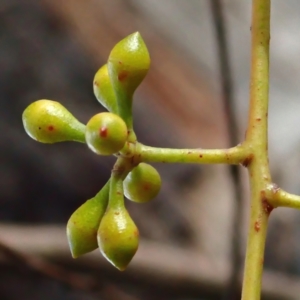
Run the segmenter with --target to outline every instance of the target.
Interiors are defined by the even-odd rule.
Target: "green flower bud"
[[[109,77],[107,65],[106,64],[100,68],[95,75],[93,83],[93,87],[94,93],[97,99],[107,110],[111,112],[116,113],[118,112],[117,102],[111,82]]]
[[[63,106],[58,102],[44,99],[33,102],[23,111],[22,119],[25,130],[30,137],[37,141],[44,143],[53,143],[67,141],[72,141],[85,142],[85,126],[81,123]]]
[[[103,112],[105,113],[100,113],[92,117],[89,121],[86,126],[86,130],[85,134],[86,142],[91,150],[96,153],[102,155],[110,155],[116,153],[121,150],[124,146],[127,139],[127,128],[125,123],[118,115],[108,112]]]
[[[124,193],[127,198],[132,201],[136,202],[143,203],[147,202],[156,197],[160,190],[161,186],[161,178],[159,174],[155,168],[150,165],[146,163],[141,163],[136,167],[128,174],[123,183],[124,187]]]
[[[72,215],[69,220],[67,224],[67,236],[69,245],[73,258],[76,258],[82,255],[92,251],[98,248],[97,237],[97,233],[99,226],[101,220],[106,210],[108,202],[109,194],[109,181],[101,190],[96,196],[88,200],[77,209]]]
[[[108,63],[108,68],[112,83],[117,94],[124,93],[131,96],[142,81],[146,75],[149,69],[150,65],[150,57],[146,46],[139,32],[137,32],[128,36],[115,45],[111,52],[109,56]]]
[[[105,214],[100,224],[98,232],[98,242],[99,248],[103,256],[113,265],[121,271],[125,270],[125,269],[132,259],[136,252],[138,248],[139,238],[139,232],[135,224],[131,218],[127,211],[124,207],[121,206],[117,208],[109,208]]]
[[[112,85],[116,96],[118,107],[118,113],[123,119],[132,135],[129,139],[133,142],[137,139],[133,131],[132,110],[132,100],[133,94],[148,72],[150,65],[150,57],[146,46],[140,34],[137,32],[128,36],[115,45],[110,54],[108,61],[108,70]]]

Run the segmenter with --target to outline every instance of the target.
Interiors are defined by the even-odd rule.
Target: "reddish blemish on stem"
[[[261,118],[256,118],[256,122],[257,120],[258,122],[261,121]]]
[[[120,174],[124,172],[124,167],[118,166],[116,168],[115,166],[112,170],[112,172],[116,174]]]
[[[260,228],[260,222],[258,221],[256,221],[254,225],[254,228],[256,232],[259,232]]]
[[[49,131],[53,131],[54,130],[54,126],[53,125],[49,125],[48,128]]]
[[[262,204],[263,208],[266,213],[267,214],[269,215],[271,213],[274,208],[268,201],[265,194],[265,191],[261,191],[261,196]]]
[[[242,163],[242,164],[244,167],[248,167],[252,161],[254,156],[255,155],[251,154],[247,157],[246,158]]]
[[[108,132],[107,127],[101,127],[99,131],[99,133],[100,137],[104,138],[107,137],[107,132],[108,134],[107,130]]]
[[[204,156],[201,154],[198,156],[201,158]]]
[[[230,156],[227,152],[226,150],[226,160],[229,161]]]
[[[265,198],[262,202],[264,210],[267,214],[270,214],[274,208],[272,205],[271,206]]]
[[[96,81],[94,81],[94,85],[99,86],[99,83]]]
[[[126,71],[121,71],[120,73],[119,71],[118,78],[119,81],[124,81],[127,77],[128,76],[128,72]]]

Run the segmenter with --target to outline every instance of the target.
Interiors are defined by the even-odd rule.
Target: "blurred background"
[[[241,181],[235,183],[227,166],[169,165],[156,165],[163,179],[162,192],[151,203],[140,205],[127,202],[127,207],[140,230],[142,244],[127,271],[120,273],[104,260],[98,251],[74,260],[70,257],[64,227],[73,211],[86,200],[94,196],[108,179],[114,158],[96,156],[82,144],[63,143],[52,145],[39,144],[28,137],[24,131],[21,119],[22,111],[33,101],[44,98],[59,101],[84,124],[95,114],[104,110],[93,96],[92,85],[94,74],[106,61],[112,46],[129,34],[139,30],[148,46],[152,61],[151,70],[135,95],[134,106],[134,119],[136,131],[141,142],[152,146],[184,148],[222,148],[233,146],[228,109],[224,103],[220,72],[220,54],[211,0],[176,1],[172,0],[64,0],[0,0],[0,124],[1,128],[0,203],[0,300],[24,299],[111,300],[149,300],[163,299],[182,300],[239,299],[239,284],[234,278],[240,278],[245,247],[249,206],[247,173],[240,168]],[[290,192],[299,193],[300,139],[299,115],[300,41],[298,37],[300,5],[297,0],[282,1],[272,0],[270,117],[269,148],[273,180]],[[277,208],[272,214],[266,250],[263,290],[263,299],[300,299],[300,215],[298,211]],[[243,140],[247,121],[249,74],[251,1],[223,0],[221,9],[225,19],[231,73],[232,108],[239,126],[234,135],[239,141]],[[237,183],[243,191],[238,202],[235,196]],[[238,226],[234,226],[238,209]]]

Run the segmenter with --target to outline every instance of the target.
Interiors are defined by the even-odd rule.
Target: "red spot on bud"
[[[48,128],[49,131],[53,131],[54,130],[54,126],[53,125],[49,125]]]
[[[100,137],[104,138],[107,137],[107,130],[108,132],[107,127],[101,127],[99,131],[99,133]]]
[[[128,72],[126,71],[121,71],[120,73],[119,71],[118,78],[119,81],[124,81],[127,77],[128,76]]]
[[[94,81],[94,84],[95,86],[99,86],[99,83],[96,81]]]
[[[150,185],[148,184],[144,184],[143,187],[144,190],[146,191],[150,189]]]

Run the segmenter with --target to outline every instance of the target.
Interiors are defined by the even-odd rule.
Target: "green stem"
[[[267,151],[268,147],[267,135],[268,109],[269,77],[269,51],[270,29],[270,0],[253,0],[252,5],[252,40],[251,63],[250,102],[250,109],[247,136],[243,145],[252,151],[252,160],[248,167],[250,177],[251,197],[251,208],[247,247],[244,274],[242,296],[242,300],[260,300],[261,286],[264,256],[264,252],[268,222],[268,218],[272,208],[266,197],[266,190],[271,182],[268,160],[268,155]]]
[[[132,104],[133,100],[133,95],[128,95],[123,91],[117,91],[116,95],[117,99],[118,107],[118,115],[123,119],[127,126],[128,132],[128,142],[134,143],[137,140],[133,127]]]
[[[107,203],[108,201],[109,196],[110,182],[110,178],[102,188],[94,197],[96,200],[96,201],[101,202],[104,200],[102,199],[107,199]],[[107,206],[107,204],[104,205]]]
[[[275,185],[273,184],[272,183],[266,191],[266,197],[271,205],[275,207],[286,207],[291,208],[300,209],[300,196],[298,195],[292,194],[285,191],[279,188]]]
[[[119,156],[121,156],[125,158],[129,158],[133,157],[136,153],[136,147],[138,143],[134,143],[130,142],[127,141],[124,146],[119,152],[120,153],[116,155]]]
[[[158,148],[143,145],[140,144],[136,146],[139,148],[136,153],[139,153],[139,159],[144,162],[151,162],[174,163],[188,163],[211,164],[247,164],[247,155],[248,157],[247,151],[243,146],[237,146],[232,148],[226,149],[180,149]]]
[[[123,181],[122,178],[113,174],[112,175],[110,181],[109,201],[108,205],[110,209],[111,208],[117,208],[124,207],[123,185]]]
[[[72,140],[77,142],[84,143],[85,145],[86,141],[85,136],[86,125],[83,124],[78,121],[79,122],[77,122],[73,124],[70,123],[70,125],[74,131],[74,135],[72,136]]]
[[[124,206],[123,185],[123,181],[127,175],[132,169],[135,165],[133,161],[130,159],[119,157],[116,162],[111,173],[110,184],[109,197],[109,201],[108,205],[111,209],[113,206],[114,208],[122,206],[123,207]]]

